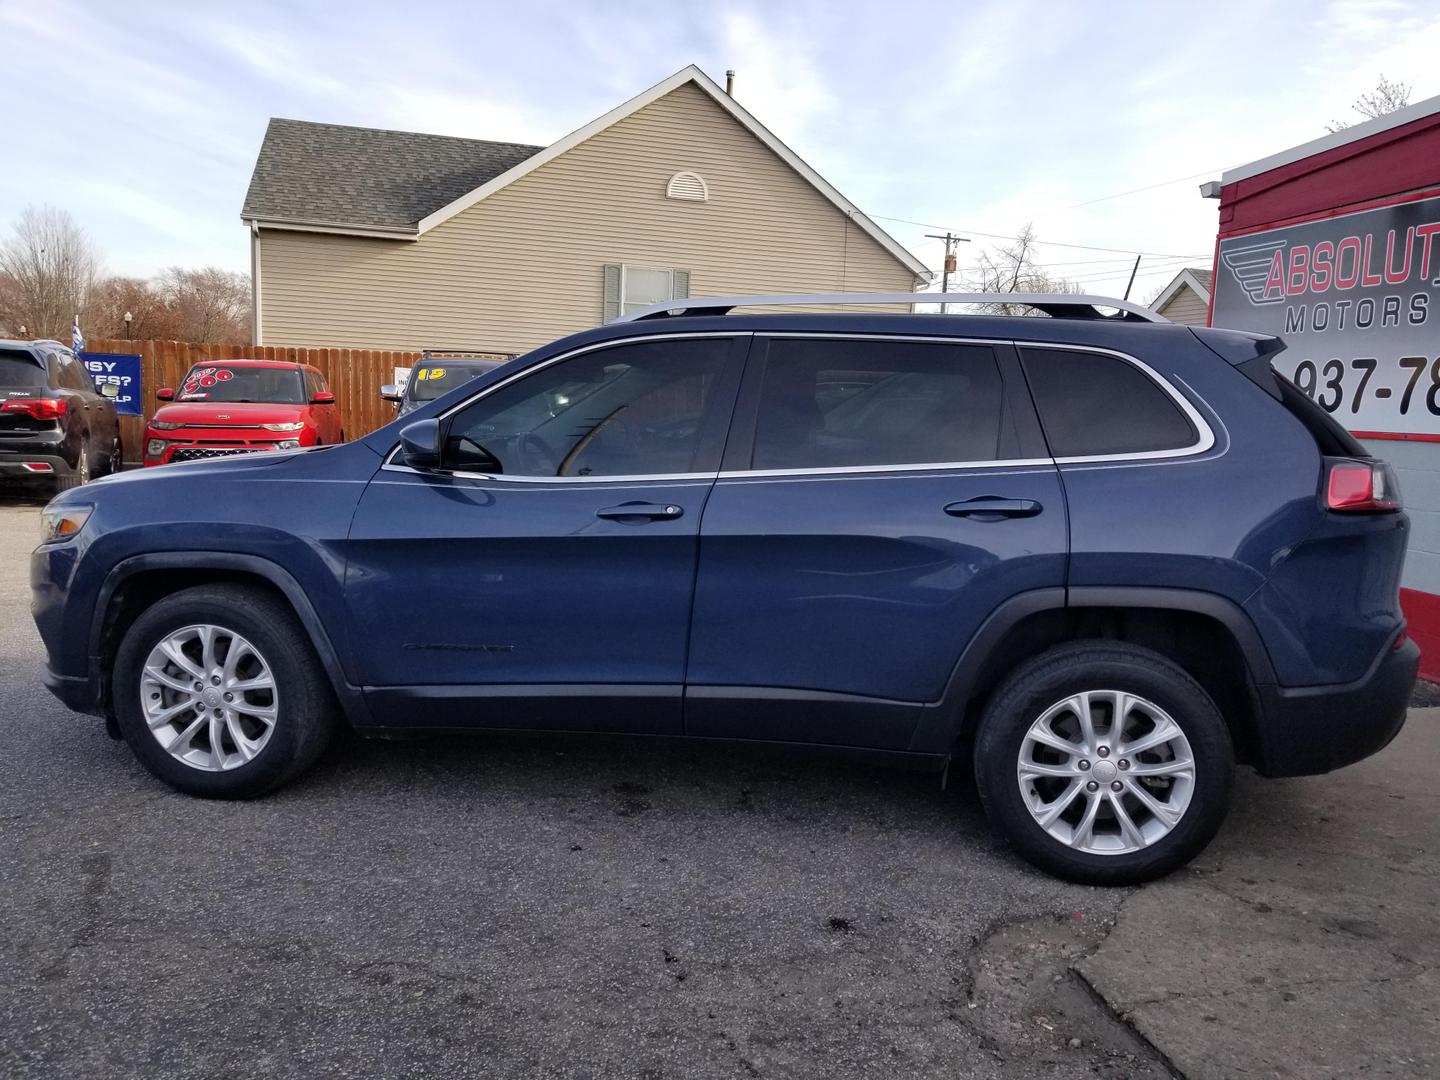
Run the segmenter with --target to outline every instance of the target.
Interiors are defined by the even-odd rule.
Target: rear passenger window
[[[996,460],[999,455],[1003,407],[1002,381],[992,350],[981,347],[899,341],[771,338],[761,385],[752,467],[756,469],[834,468]]]
[[[1060,458],[1154,452],[1186,448],[1195,444],[1199,434],[1174,400],[1139,368],[1116,357],[1091,352],[1029,348],[1021,349],[1026,373],[1052,455]]]

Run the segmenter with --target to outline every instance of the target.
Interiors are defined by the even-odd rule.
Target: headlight
[[[263,429],[271,431],[301,431],[305,426],[304,422],[296,421],[298,422],[274,423],[269,423],[260,425]]]
[[[167,445],[166,441],[161,439],[152,439],[147,442],[146,451],[146,457],[157,457],[162,456]]]
[[[79,533],[92,513],[92,507],[73,507],[60,510],[42,512],[41,519],[42,532],[41,545],[71,539]]]
[[[171,430],[179,428],[182,426],[180,423],[155,420],[151,420],[150,427],[160,430]]]
[[[290,439],[292,440],[283,440],[276,443],[275,446],[277,450],[286,450],[299,448],[301,444],[299,440]]]

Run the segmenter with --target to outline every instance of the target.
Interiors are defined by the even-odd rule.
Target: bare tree
[[[1412,85],[1389,80],[1381,73],[1375,88],[1370,92],[1360,95],[1351,106],[1353,112],[1359,115],[1360,120],[1337,120],[1326,126],[1328,132],[1336,133],[1364,120],[1373,119],[1396,111],[1409,105]]]
[[[115,276],[100,281],[93,292],[92,301],[81,323],[88,335],[97,338],[184,339],[179,317],[152,282],[139,278]],[[127,325],[125,318],[127,312],[132,317]]]
[[[66,337],[73,318],[87,309],[99,270],[99,257],[91,240],[67,212],[47,206],[24,209],[7,239],[0,246],[0,271],[8,280],[6,289],[0,291],[0,302],[7,306],[0,314],[0,321],[15,327],[25,325],[29,337]]]
[[[171,266],[156,281],[157,292],[174,315],[180,339],[197,342],[249,343],[251,330],[251,294],[249,278],[245,275],[211,267],[194,270]]]
[[[1037,242],[1032,224],[1028,224],[1015,239],[1005,246],[996,246],[982,251],[971,274],[972,287],[977,291],[997,293],[1016,292],[1077,293],[1081,290],[1075,284],[1051,275],[1039,262],[1035,248]],[[1025,305],[998,303],[982,306],[988,313],[1008,315],[1031,315],[1037,312]]]

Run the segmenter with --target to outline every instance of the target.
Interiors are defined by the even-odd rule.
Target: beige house
[[[1173,322],[1188,325],[1205,326],[1208,322],[1213,276],[1210,270],[1195,268],[1185,268],[1161,291],[1150,305],[1151,309],[1164,316]]]
[[[432,347],[520,352],[644,305],[676,297],[768,292],[909,291],[930,277],[924,265],[863,214],[701,71],[691,65],[549,147],[271,119],[241,215],[251,232],[256,344],[409,349]]]

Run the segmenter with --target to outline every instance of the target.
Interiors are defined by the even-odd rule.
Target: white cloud
[[[356,0],[342,8],[257,0],[242,11],[156,0],[0,2],[10,93],[6,145],[23,148],[0,172],[0,227],[29,202],[51,201],[71,211],[106,247],[112,266],[136,273],[172,262],[245,265],[245,236],[237,216],[265,122],[272,115],[544,144],[573,130],[691,61],[719,80],[734,67],[739,101],[862,208],[880,215],[1010,235],[1032,220],[1055,271],[1121,291],[1128,268],[1124,254],[1058,246],[1054,241],[1209,257],[1215,233],[1215,203],[1200,199],[1192,173],[1244,163],[1318,136],[1381,74],[1415,84],[1416,99],[1440,91],[1432,58],[1440,52],[1440,14],[1429,0],[1219,0],[1207,5],[1116,4],[1100,19],[1092,6],[1033,0],[979,0],[915,17],[872,3],[813,0],[736,0],[704,11],[662,0],[578,4],[565,0],[409,0],[403,5]],[[880,219],[879,224],[936,267],[941,253],[928,228]],[[1146,256],[1136,292],[1165,281],[1166,262]],[[1175,183],[1098,202],[1092,200],[1166,181]],[[977,235],[961,261],[992,240]]]

